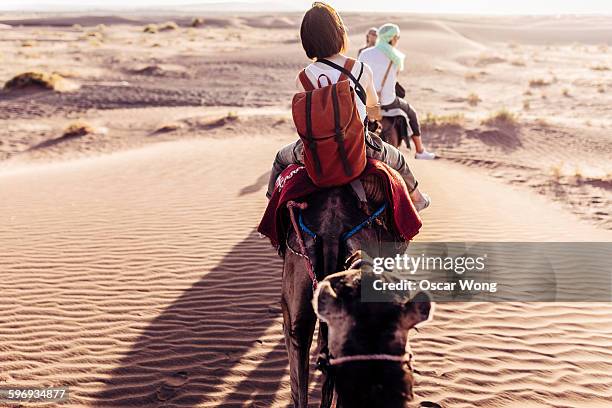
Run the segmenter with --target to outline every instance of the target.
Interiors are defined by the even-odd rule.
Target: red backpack
[[[304,163],[307,171],[314,184],[319,187],[329,187],[347,184],[360,176],[366,165],[365,130],[360,118],[354,98],[355,92],[365,104],[365,92],[363,88],[351,73],[355,60],[348,58],[343,68],[327,60],[320,59],[316,61],[342,71],[337,83],[324,86],[314,87],[303,69],[298,76],[305,90],[294,95],[292,103],[293,119],[299,135],[304,144]],[[350,80],[355,84],[355,90],[351,87]]]

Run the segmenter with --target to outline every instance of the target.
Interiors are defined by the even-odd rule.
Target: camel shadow
[[[278,361],[286,361],[286,351],[282,338],[270,348],[268,330],[279,322],[282,264],[267,240],[260,238],[256,231],[252,231],[245,239],[233,247],[216,266],[149,323],[127,353],[103,381],[105,388],[93,396],[92,406],[165,408],[207,406],[213,407],[242,406],[255,400],[262,406],[270,406],[281,383],[287,365]],[[266,347],[267,352],[256,369],[227,394],[229,380],[244,368],[240,359],[262,358],[248,355],[259,347]]]

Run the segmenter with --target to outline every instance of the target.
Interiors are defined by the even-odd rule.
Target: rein
[[[307,203],[303,202],[302,203],[298,203],[294,201],[289,201],[287,204],[287,208],[288,208],[292,226],[293,226],[301,253],[300,255],[304,258],[304,262],[310,278],[312,282],[313,291],[317,289],[318,283],[315,273],[309,258],[306,254],[306,250],[304,242],[302,237],[300,228],[296,219],[294,211],[294,208],[299,208],[297,209],[303,210],[307,208]],[[302,221],[300,216],[300,222]]]

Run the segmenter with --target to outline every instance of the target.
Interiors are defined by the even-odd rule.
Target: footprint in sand
[[[176,395],[181,387],[187,383],[188,379],[188,372],[180,371],[167,376],[157,390],[157,399],[161,401],[166,401],[170,399]]]

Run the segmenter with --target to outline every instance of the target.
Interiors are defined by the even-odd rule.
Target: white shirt
[[[341,72],[325,64],[314,62],[309,65],[305,68],[306,74],[308,78],[316,89],[318,86],[318,79],[319,79],[321,87],[327,86],[338,82]],[[355,93],[355,102],[361,122],[365,121],[366,115],[366,106]],[[362,63],[357,62],[356,61],[351,72],[356,79],[359,78]],[[366,78],[366,70],[364,66],[362,77],[358,81],[365,87],[363,83]],[[355,89],[353,82],[349,79],[352,88]],[[331,80],[331,84],[328,83],[326,77]]]
[[[382,106],[391,104],[396,100],[395,88],[395,84],[397,81],[397,68],[393,63],[386,78],[383,90],[380,88],[386,71],[389,65],[390,59],[381,51],[373,46],[362,51],[358,59],[368,65],[372,69],[375,89],[379,95],[380,103]]]

